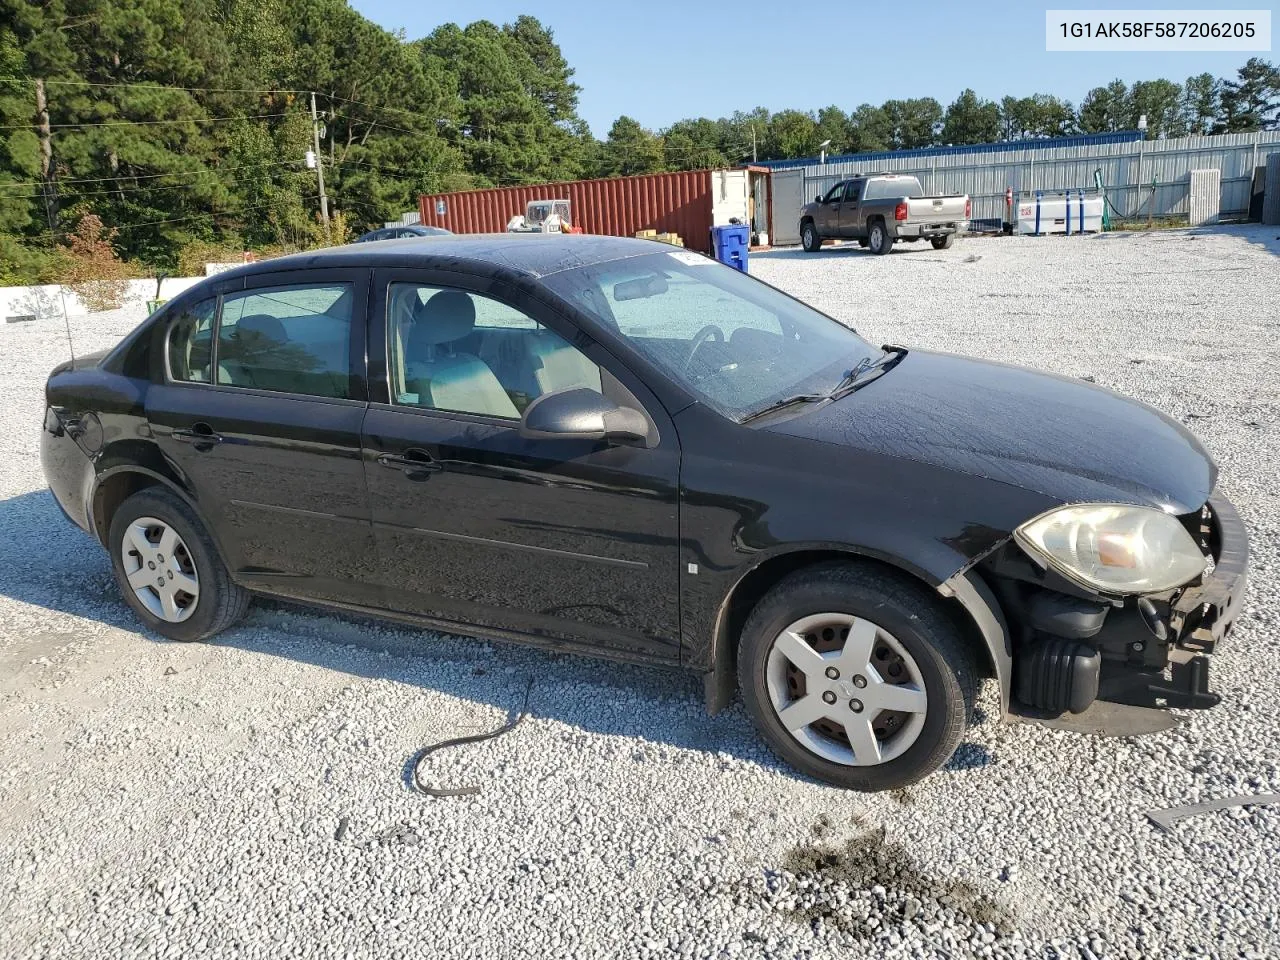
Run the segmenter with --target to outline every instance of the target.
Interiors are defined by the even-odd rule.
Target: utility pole
[[[41,170],[41,190],[45,206],[47,219],[50,230],[56,230],[57,211],[53,180],[51,133],[44,79],[36,79],[35,84],[36,108]]]
[[[321,215],[327,242],[330,238],[330,223],[328,201],[324,181],[322,156],[320,146],[320,131],[317,113],[315,93],[313,90],[310,96],[310,103],[313,126],[314,154],[315,153]]]
[[[757,160],[757,150],[756,133],[754,124],[753,122],[749,124],[752,135],[752,157],[753,165]]]

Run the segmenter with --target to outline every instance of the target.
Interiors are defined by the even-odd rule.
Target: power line
[[[273,203],[261,203],[240,208],[236,210],[216,211],[182,217],[129,223],[111,227],[110,229],[124,231],[146,226],[183,222],[213,217],[232,216],[271,206]],[[42,239],[68,235],[72,231],[66,230],[56,230],[30,236],[29,239]]]
[[[193,123],[197,124],[223,122],[239,120],[252,120],[288,116],[289,114],[282,112],[254,115],[243,115],[227,117],[169,119],[159,120],[132,120],[50,124],[50,129],[58,129],[114,126],[163,125]],[[0,126],[0,130],[15,130],[36,128],[37,124],[22,124],[18,125]]]
[[[193,92],[234,92],[257,93],[307,93],[310,91],[285,88],[237,88],[193,87],[147,83],[101,82],[60,80],[45,79],[45,85],[144,89],[175,90]],[[0,77],[0,82],[15,83],[34,83],[34,78],[10,77]]]
[[[58,186],[75,183],[93,183],[110,182],[118,180],[136,180],[175,176],[191,176],[206,173],[215,174],[221,172],[236,172],[241,170],[295,164],[300,161],[263,161],[265,162],[222,169],[215,168],[203,171],[179,171],[149,174],[120,174],[111,177],[91,178],[56,178],[55,182]],[[0,185],[0,188],[23,186],[42,186],[42,181],[17,181]]]
[[[311,94],[310,90],[277,87],[267,88],[243,88],[201,87],[146,83],[74,81],[64,80],[45,80],[46,86],[65,86],[157,90],[212,93]],[[325,97],[330,102],[339,102],[366,107],[373,110],[397,112],[435,123],[442,119],[406,108],[388,105],[379,106],[361,100],[317,92],[317,96]],[[15,83],[34,83],[34,78],[0,77],[0,82]]]
[[[262,176],[227,179],[219,179],[211,183],[203,184],[190,183],[176,184],[165,184],[138,186],[122,186],[118,188],[109,188],[101,190],[83,191],[72,188],[64,191],[62,196],[78,198],[84,197],[134,193],[135,192],[183,189],[197,189],[202,186],[213,186],[253,182],[262,182]],[[23,199],[22,195],[16,194],[5,195],[17,199]],[[36,199],[39,194],[31,194],[30,199]]]

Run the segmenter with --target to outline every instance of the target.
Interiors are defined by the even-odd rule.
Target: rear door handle
[[[197,450],[206,450],[223,441],[223,436],[217,434],[207,423],[196,423],[189,429],[177,429],[172,432],[172,438],[180,442],[189,443]]]

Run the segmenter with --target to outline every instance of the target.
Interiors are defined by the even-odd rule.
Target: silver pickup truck
[[[936,250],[951,247],[957,234],[967,228],[971,205],[969,195],[926,196],[916,176],[886,173],[858,174],[841,181],[802,209],[799,226],[805,251],[816,252],[826,239],[855,239],[874,254],[887,254],[895,241],[911,241],[928,238]]]

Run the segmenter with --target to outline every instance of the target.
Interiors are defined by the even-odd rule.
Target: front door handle
[[[213,431],[212,427],[206,423],[198,422],[189,429],[175,429],[172,433],[172,438],[180,442],[189,443],[197,450],[203,451],[208,450],[223,440],[222,436]]]
[[[402,457],[390,454],[382,454],[377,457],[377,462],[382,466],[402,471],[408,479],[418,481],[427,479],[428,475],[441,469],[441,465],[425,451],[410,448]]]

